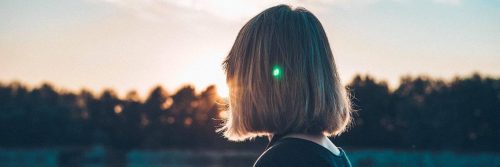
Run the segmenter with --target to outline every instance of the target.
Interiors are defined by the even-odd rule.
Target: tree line
[[[0,82],[0,147],[86,147],[98,144],[117,149],[162,149],[166,148],[193,149],[220,149],[243,148],[263,149],[268,139],[259,138],[254,141],[239,143],[228,142],[215,131],[227,113],[223,112],[226,100],[217,95],[215,86],[210,86],[197,94],[193,86],[186,85],[171,95],[160,84],[153,88],[145,99],[141,99],[136,91],[131,91],[123,98],[119,98],[114,90],[106,89],[98,94],[86,89],[75,92],[58,89],[46,82],[33,88],[17,81],[7,83]],[[449,81],[423,76],[405,76],[401,78],[400,84],[392,91],[385,81],[380,81],[369,75],[356,75],[347,87],[351,94],[356,111],[352,126],[346,133],[332,139],[337,144],[344,147],[367,148],[415,149],[436,150],[479,151],[500,151],[500,96],[500,79],[482,76],[478,73],[465,77],[456,77]]]

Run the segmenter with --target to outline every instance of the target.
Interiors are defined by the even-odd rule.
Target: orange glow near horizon
[[[221,118],[226,119],[228,116],[228,111],[221,111],[218,113],[218,117]]]
[[[229,89],[227,85],[228,84],[223,84],[221,85],[216,85],[217,93],[220,97],[227,98],[229,95]]]
[[[57,87],[77,92],[83,88],[99,94],[105,89],[111,88],[116,91],[119,97],[124,97],[129,91],[136,90],[140,98],[144,99],[156,83],[165,87],[170,96],[185,84],[193,85],[198,93],[212,85],[216,85],[218,96],[227,97],[229,93],[221,64],[224,58],[230,50],[240,29],[252,17],[261,11],[276,4],[281,1],[232,1],[228,2],[208,1],[140,1],[135,2],[121,1],[61,1],[55,2],[35,1],[27,5],[22,1],[7,1],[0,5],[0,10],[4,11],[0,18],[8,23],[0,29],[0,83],[16,81],[37,87],[43,82],[48,82]],[[387,81],[391,87],[397,86],[401,76],[427,74],[434,77],[449,78],[459,75],[468,75],[475,71],[495,77],[500,76],[500,58],[497,45],[500,24],[494,16],[500,11],[485,7],[479,2],[470,2],[462,4],[448,4],[424,2],[416,3],[408,3],[401,1],[384,2],[384,5],[373,5],[381,2],[362,3],[347,1],[320,2],[316,1],[288,1],[291,6],[302,6],[313,12],[322,23],[332,46],[338,71],[344,84],[349,83],[355,74],[369,74],[377,79]],[[423,9],[430,12],[418,15]],[[389,7],[396,10],[386,11]],[[480,10],[486,12],[474,12]]]

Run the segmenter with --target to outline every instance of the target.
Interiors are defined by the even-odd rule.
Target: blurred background
[[[222,110],[229,94],[221,64],[232,45],[240,28],[252,17],[266,8],[283,3],[307,8],[320,19],[330,40],[341,79],[351,92],[357,112],[353,126],[346,134],[330,139],[346,151],[354,166],[500,166],[500,35],[500,0],[293,0],[287,1],[211,0],[71,0],[1,0],[0,8],[0,166],[12,167],[27,166],[108,166],[115,167],[170,166],[175,167],[214,166],[251,166],[268,142],[266,137],[239,143],[229,142],[214,131],[228,114]]]

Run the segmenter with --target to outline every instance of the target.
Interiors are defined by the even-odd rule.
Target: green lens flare
[[[272,74],[275,79],[279,79],[281,78],[283,74],[283,70],[280,66],[276,65],[274,65],[272,70]]]
[[[279,76],[280,74],[280,70],[278,69],[274,69],[273,74],[275,76]]]

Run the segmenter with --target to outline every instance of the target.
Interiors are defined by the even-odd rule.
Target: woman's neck
[[[281,137],[284,138],[298,138],[308,140],[316,143],[326,148],[336,155],[340,155],[340,150],[333,144],[329,138],[322,134],[318,135],[314,135],[299,133],[292,133]]]

